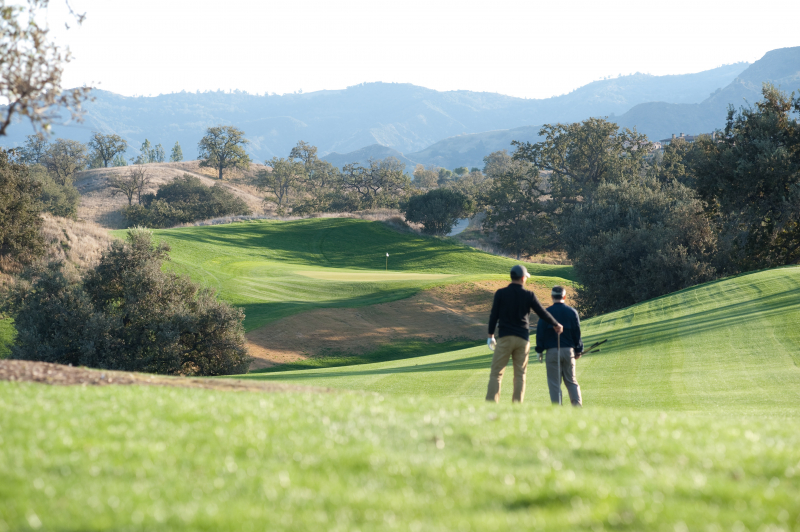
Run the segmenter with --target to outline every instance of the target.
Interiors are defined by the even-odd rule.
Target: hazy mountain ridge
[[[661,102],[650,102],[637,105],[621,116],[616,118],[617,123],[625,127],[636,128],[654,140],[669,138],[671,134],[694,134],[710,132],[724,127],[728,106],[732,105],[737,108],[743,105],[751,105],[760,100],[763,83],[769,82],[788,92],[797,91],[800,87],[800,47],[772,50],[751,65],[726,86],[701,102],[694,104],[681,104]]]
[[[145,138],[163,145],[167,152],[177,139],[187,160],[196,156],[196,146],[206,127],[222,123],[241,127],[251,142],[247,150],[258,163],[273,156],[284,156],[301,139],[319,147],[320,154],[343,153],[378,144],[409,154],[424,151],[440,140],[460,135],[511,129],[552,121],[573,121],[592,115],[607,115],[624,112],[637,104],[668,95],[671,102],[697,102],[736,77],[748,65],[741,63],[694,74],[674,76],[654,76],[640,74],[593,82],[568,94],[548,99],[531,100],[490,93],[463,91],[440,92],[408,84],[370,83],[342,89],[299,94],[261,96],[244,93],[181,93],[148,97],[127,97],[100,90],[94,91],[96,100],[86,105],[86,118],[83,124],[54,126],[54,136],[87,141],[92,130],[118,133],[130,143],[129,156],[134,154]],[[4,146],[20,145],[31,130],[21,123],[12,128],[9,136],[0,140]]]

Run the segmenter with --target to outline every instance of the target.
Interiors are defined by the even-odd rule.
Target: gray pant
[[[554,348],[550,348],[546,350],[546,361],[547,379],[550,397],[552,403],[558,404],[562,378],[567,388],[571,404],[574,406],[582,406],[582,401],[580,387],[575,377],[575,371],[576,365],[573,348],[561,348],[560,356],[561,360],[560,365],[561,375],[558,374],[558,349]]]

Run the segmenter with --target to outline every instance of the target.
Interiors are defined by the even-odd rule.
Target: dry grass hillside
[[[107,178],[113,175],[124,175],[130,167],[114,167],[88,170],[79,173],[74,184],[82,196],[77,216],[82,220],[95,223],[107,229],[115,229],[124,228],[124,219],[120,210],[127,205],[127,199],[121,195],[113,196],[107,184]],[[155,192],[159,185],[169,182],[184,174],[190,174],[200,179],[205,185],[212,186],[218,183],[214,169],[200,167],[198,161],[185,161],[174,163],[153,163],[144,165],[151,180],[148,192]],[[257,171],[267,167],[253,163],[248,171],[234,171],[225,174],[222,184],[246,202],[255,214],[264,214],[263,196],[249,183]]]

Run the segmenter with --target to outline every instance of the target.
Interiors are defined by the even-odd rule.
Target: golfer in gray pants
[[[554,286],[551,293],[554,304],[546,309],[564,328],[563,333],[559,337],[556,330],[548,323],[540,319],[537,326],[535,351],[541,356],[544,351],[546,358],[546,368],[548,385],[551,402],[555,404],[562,404],[561,397],[561,384],[562,378],[568,391],[570,401],[573,406],[582,406],[582,401],[580,387],[576,379],[576,361],[581,355],[583,351],[579,316],[575,309],[565,304],[566,298],[566,290],[560,286]]]

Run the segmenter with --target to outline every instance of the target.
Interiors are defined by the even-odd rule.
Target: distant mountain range
[[[740,63],[693,74],[666,76],[638,74],[593,82],[565,95],[539,100],[516,98],[497,94],[462,91],[441,92],[408,84],[369,83],[343,89],[300,94],[258,96],[240,92],[179,93],[152,97],[126,97],[102,90],[93,91],[96,100],[86,105],[85,123],[53,126],[54,136],[87,141],[92,130],[119,134],[129,142],[128,157],[135,155],[146,137],[153,144],[161,143],[167,152],[179,140],[187,160],[196,157],[196,145],[207,127],[226,123],[243,129],[250,142],[247,149],[257,163],[275,156],[285,157],[300,139],[319,147],[319,153],[337,165],[392,155],[411,166],[418,163],[448,167],[483,165],[482,158],[492,151],[509,147],[511,140],[536,140],[540,124],[577,121],[593,116],[604,116],[660,139],[672,133],[701,133],[723,125],[727,103],[741,104],[743,96],[756,102],[762,81],[778,82],[787,89],[800,88],[800,47],[773,51],[754,64]],[[31,129],[23,122],[12,127],[9,136],[0,138],[0,146],[20,145]]]

